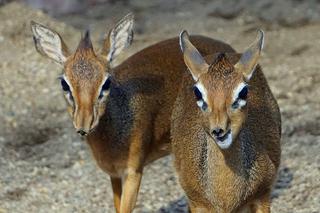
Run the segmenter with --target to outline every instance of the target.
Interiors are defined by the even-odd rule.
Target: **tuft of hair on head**
[[[93,49],[93,47],[90,36],[90,31],[88,30],[86,30],[84,34],[84,36],[82,33],[81,39],[77,48],[77,50],[92,49]]]

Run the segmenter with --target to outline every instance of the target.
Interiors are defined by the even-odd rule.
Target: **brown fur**
[[[172,150],[175,157],[175,166],[179,176],[179,180],[188,197],[190,206],[191,212],[241,212],[247,210],[251,212],[270,212],[270,196],[272,185],[276,175],[280,160],[280,146],[281,122],[279,109],[260,67],[258,65],[249,83],[249,90],[247,106],[242,109],[231,112],[230,107],[232,103],[231,96],[234,87],[245,80],[243,75],[235,69],[234,65],[239,59],[241,55],[226,49],[227,56],[214,54],[206,57],[206,62],[210,65],[206,73],[202,72],[198,80],[207,90],[209,112],[202,112],[196,103],[192,88],[195,82],[187,71],[181,80],[182,84],[173,110],[171,131],[172,139]],[[231,146],[227,149],[220,149],[208,132],[212,127],[219,125],[222,129],[232,128],[235,138]]]
[[[129,184],[121,183],[124,188],[139,184],[144,165],[169,153],[170,133],[170,117],[172,110],[172,104],[176,97],[181,77],[186,68],[183,62],[181,54],[178,48],[178,39],[176,38],[161,42],[157,44],[147,48],[132,56],[123,63],[110,71],[113,79],[111,86],[110,94],[107,102],[104,116],[101,118],[99,124],[93,132],[88,135],[87,139],[98,165],[115,179],[121,178],[125,175],[132,176],[134,183],[130,181]],[[231,50],[230,46],[223,46],[215,41],[201,36],[196,36],[191,39],[199,45],[200,51],[205,54],[227,48]],[[135,188],[126,193],[136,197],[138,188]],[[206,47],[207,43],[218,44]],[[130,210],[135,203],[130,202]],[[136,178],[133,174],[139,174]],[[122,199],[131,199],[126,197]]]
[[[132,56],[115,68],[111,68],[106,58],[111,47],[109,37],[105,40],[102,53],[96,54],[92,46],[88,32],[80,42],[76,52],[70,55],[64,55],[64,50],[60,50],[61,45],[51,38],[61,38],[57,33],[39,24],[32,23],[32,28],[35,38],[36,47],[39,52],[54,59],[59,63],[64,65],[64,79],[69,81],[68,83],[71,88],[73,100],[68,106],[68,110],[72,117],[74,125],[77,130],[84,130],[88,133],[87,140],[96,161],[100,168],[110,175],[114,197],[114,202],[117,212],[126,213],[132,211],[135,206],[144,166],[149,163],[170,153],[170,117],[181,79],[186,67],[182,59],[182,55],[179,49],[179,38],[170,39],[156,44],[140,51]],[[206,54],[227,49],[232,52],[231,47],[209,38],[199,36],[195,36],[190,39],[198,46],[201,53]],[[111,76],[111,83],[109,93],[105,101],[99,101],[100,87],[107,76]],[[120,24],[115,29],[113,36],[116,37],[117,30],[126,24]],[[67,48],[63,44],[61,48]],[[133,37],[131,33],[129,39]]]

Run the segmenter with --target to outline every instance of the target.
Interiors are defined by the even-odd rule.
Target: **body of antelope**
[[[111,182],[114,195],[114,204],[117,212],[126,213],[132,211],[135,206],[144,166],[150,162],[168,154],[170,150],[170,119],[174,102],[181,80],[182,75],[186,69],[179,46],[178,38],[166,40],[144,49],[130,57],[118,66],[113,67],[111,62],[121,51],[131,43],[133,19],[132,15],[128,15],[115,26],[105,38],[101,51],[95,51],[93,47],[88,33],[82,38],[75,52],[71,54],[58,33],[42,25],[32,22],[32,30],[36,47],[39,53],[52,59],[64,67],[61,79],[61,84],[68,106],[68,110],[73,120],[74,127],[79,134],[86,137],[87,142],[99,167],[110,175]],[[190,39],[198,46],[200,52],[207,54],[225,49],[226,45],[219,44],[214,40],[200,36],[195,36]],[[231,46],[226,48],[232,50]]]
[[[185,30],[180,36],[180,45],[184,56],[184,60],[189,70],[183,77],[178,96],[175,102],[172,117],[171,135],[172,139],[172,151],[174,155],[176,169],[182,186],[188,198],[191,212],[270,212],[270,197],[272,186],[276,176],[280,161],[281,148],[280,150],[281,122],[279,108],[260,67],[257,63],[263,46],[264,35],[261,30],[257,39],[243,54],[238,54],[233,51],[229,51],[229,45],[220,53],[204,56],[196,49],[197,45],[190,41],[188,35]]]

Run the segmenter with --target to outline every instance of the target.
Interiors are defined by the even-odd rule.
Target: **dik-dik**
[[[63,66],[63,73],[61,77],[61,86],[68,104],[68,110],[71,115],[75,129],[80,134],[85,136],[99,167],[110,175],[116,211],[123,213],[131,212],[135,205],[144,166],[149,163],[169,153],[170,131],[170,118],[173,106],[181,80],[182,75],[186,68],[179,46],[178,38],[170,39],[151,46],[133,55],[117,67],[113,67],[111,63],[118,54],[132,42],[132,34],[133,19],[132,15],[128,15],[113,28],[105,39],[101,51],[95,51],[93,47],[88,33],[82,38],[75,52],[71,54],[58,33],[42,25],[32,22],[32,30],[36,48],[38,52],[52,59]],[[197,45],[200,51],[204,54],[223,50],[227,47],[207,37],[195,36],[191,40]],[[230,46],[226,48],[232,50]]]
[[[172,135],[172,151],[175,157],[175,166],[182,186],[188,198],[191,212],[270,212],[270,194],[280,161],[280,152],[281,122],[279,109],[276,101],[272,94],[262,71],[257,63],[263,47],[264,33],[260,30],[258,37],[243,54],[238,54],[226,48],[222,53],[217,53],[204,58],[189,39],[187,32],[183,31],[180,36],[180,44],[184,59],[189,71],[181,80],[182,84],[173,110],[171,131]]]

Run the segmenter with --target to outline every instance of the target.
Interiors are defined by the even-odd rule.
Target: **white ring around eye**
[[[203,101],[207,103],[208,102],[207,97],[207,91],[203,85],[199,82],[195,84],[195,85],[198,89],[202,95],[202,97]]]
[[[65,96],[67,100],[70,105],[74,105],[74,100],[73,102],[72,97],[70,93],[71,92],[65,92]]]
[[[243,82],[241,82],[233,91],[233,95],[232,99],[234,103],[238,98],[239,94],[243,88],[247,86],[247,84]]]

